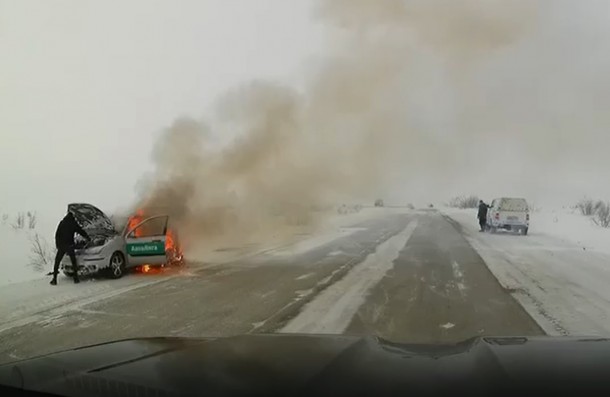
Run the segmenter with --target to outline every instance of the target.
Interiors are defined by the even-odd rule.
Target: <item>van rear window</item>
[[[525,199],[511,198],[505,198],[500,201],[499,209],[503,211],[527,211],[528,207],[527,203]]]

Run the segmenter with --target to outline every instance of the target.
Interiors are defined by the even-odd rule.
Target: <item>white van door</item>
[[[169,216],[165,215],[159,215],[144,220],[127,232],[125,239],[126,246],[125,251],[126,252],[129,266],[135,266],[147,264],[150,265],[161,265],[166,263],[166,240],[167,228]]]

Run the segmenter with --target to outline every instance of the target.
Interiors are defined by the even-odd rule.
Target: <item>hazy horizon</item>
[[[328,180],[318,188],[325,197],[364,199],[380,196],[393,203],[443,202],[454,195],[477,194],[486,199],[505,195],[526,197],[533,202],[566,205],[584,196],[610,200],[608,177],[610,143],[608,105],[610,53],[610,3],[603,1],[474,1],[345,1],[219,0],[164,2],[133,1],[119,5],[94,1],[0,1],[0,161],[2,190],[0,213],[31,210],[60,214],[69,202],[90,202],[109,212],[134,205],[142,194],[143,183],[163,170],[159,162],[158,144],[180,119],[187,116],[202,124],[207,146],[215,142],[230,147],[235,136],[258,144],[248,127],[232,128],[248,118],[290,104],[300,136],[285,146],[289,152],[301,148],[299,165],[295,156],[278,159],[280,167],[294,166],[294,186],[283,190],[274,185],[258,191],[251,184],[265,172],[262,167],[247,185],[249,197],[299,197],[305,193],[294,188],[325,176]],[[209,165],[194,174],[187,163],[190,179],[203,178],[198,184],[224,181],[209,177]],[[224,176],[233,165],[224,158],[214,165]],[[242,184],[250,176],[231,170],[233,181]],[[267,105],[240,110],[249,99]],[[337,175],[326,173],[336,157]],[[336,180],[344,177],[350,180],[335,190]],[[272,182],[286,184],[287,175],[280,175]],[[307,139],[318,139],[320,146],[308,145]],[[208,150],[193,156],[217,156]],[[361,147],[328,149],[358,143]],[[363,171],[361,184],[353,176]],[[244,155],[237,145],[231,153]],[[274,156],[261,150],[259,156]]]

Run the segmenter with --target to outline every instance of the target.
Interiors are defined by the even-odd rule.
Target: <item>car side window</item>
[[[144,237],[151,237],[164,236],[166,233],[167,217],[160,217],[158,218],[151,219],[142,224],[135,229],[130,232],[128,236],[129,238]]]

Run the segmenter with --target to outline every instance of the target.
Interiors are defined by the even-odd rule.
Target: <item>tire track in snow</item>
[[[417,221],[413,220],[398,234],[385,241],[376,248],[375,252],[371,254],[361,263],[357,265],[343,278],[329,287],[304,307],[300,314],[283,327],[280,332],[291,333],[328,333],[337,334],[345,331],[353,317],[364,302],[370,289],[379,282],[392,267],[401,250],[407,243],[417,225]]]

